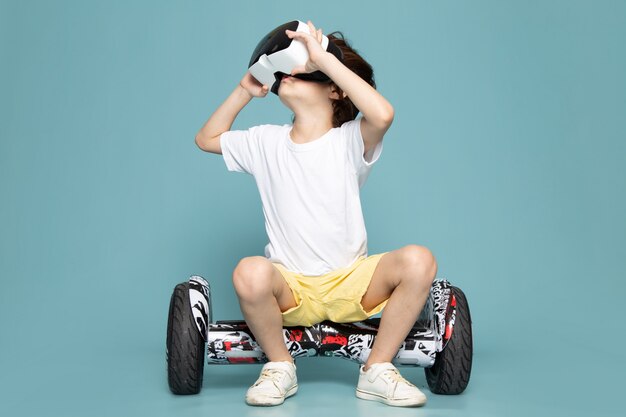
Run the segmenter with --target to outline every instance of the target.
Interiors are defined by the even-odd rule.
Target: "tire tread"
[[[455,322],[451,337],[444,349],[438,353],[434,365],[430,368],[425,369],[426,378],[430,389],[434,394],[453,395],[462,393],[466,388],[469,382],[472,366],[473,348],[471,316],[468,304],[465,295],[459,288],[452,286],[451,290],[457,301]]]
[[[194,322],[189,299],[189,285],[187,281],[176,285],[170,301],[166,344],[167,350],[168,383],[171,391],[178,395],[189,395],[199,393],[202,387],[205,347],[204,341]]]

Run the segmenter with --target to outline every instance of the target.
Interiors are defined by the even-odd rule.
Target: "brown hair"
[[[362,57],[358,54],[357,50],[353,49],[341,31],[336,31],[327,35],[330,41],[339,47],[343,53],[343,64],[374,88],[376,88],[372,66]],[[334,90],[338,93],[339,99],[332,100],[333,110],[333,119],[332,121],[333,127],[339,127],[345,122],[356,119],[359,112],[358,108],[353,104],[349,97],[343,98],[343,90],[331,80],[330,84]],[[292,122],[295,121],[295,113],[292,118]]]

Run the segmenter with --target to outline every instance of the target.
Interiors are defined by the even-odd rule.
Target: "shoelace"
[[[267,380],[271,381],[274,386],[280,391],[282,391],[281,389],[274,378],[274,374],[275,375],[281,376],[279,375],[285,372],[285,371],[274,369],[263,369],[259,378],[255,383],[254,386],[257,386]]]
[[[397,370],[393,369],[390,369],[386,371],[382,374],[388,376],[391,380],[397,383],[404,383],[410,386],[415,387],[415,386],[403,377],[401,376]]]

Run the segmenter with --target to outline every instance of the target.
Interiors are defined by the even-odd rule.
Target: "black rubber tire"
[[[456,298],[456,312],[455,321],[451,337],[444,349],[437,354],[434,365],[429,368],[425,368],[425,375],[430,391],[436,394],[453,395],[462,393],[466,388],[469,382],[472,364],[473,351],[472,326],[470,312],[465,295],[459,288],[451,286],[451,289]]]
[[[169,310],[166,347],[167,357],[168,383],[171,391],[178,395],[187,395],[199,393],[202,387],[205,349],[205,342],[195,324],[189,298],[189,285],[187,281],[176,285],[171,298]]]

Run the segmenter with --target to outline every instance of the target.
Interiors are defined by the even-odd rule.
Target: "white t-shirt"
[[[289,270],[305,275],[316,276],[351,265],[362,255],[367,256],[367,237],[361,205],[359,192],[383,149],[382,141],[365,156],[359,118],[332,129],[316,140],[302,144],[294,143],[290,136],[292,124],[278,125],[266,124],[252,127],[247,130],[233,130],[222,133],[221,140],[222,155],[228,170],[247,173],[254,177],[260,194],[269,243],[265,246],[265,256],[272,262],[279,262]]]

